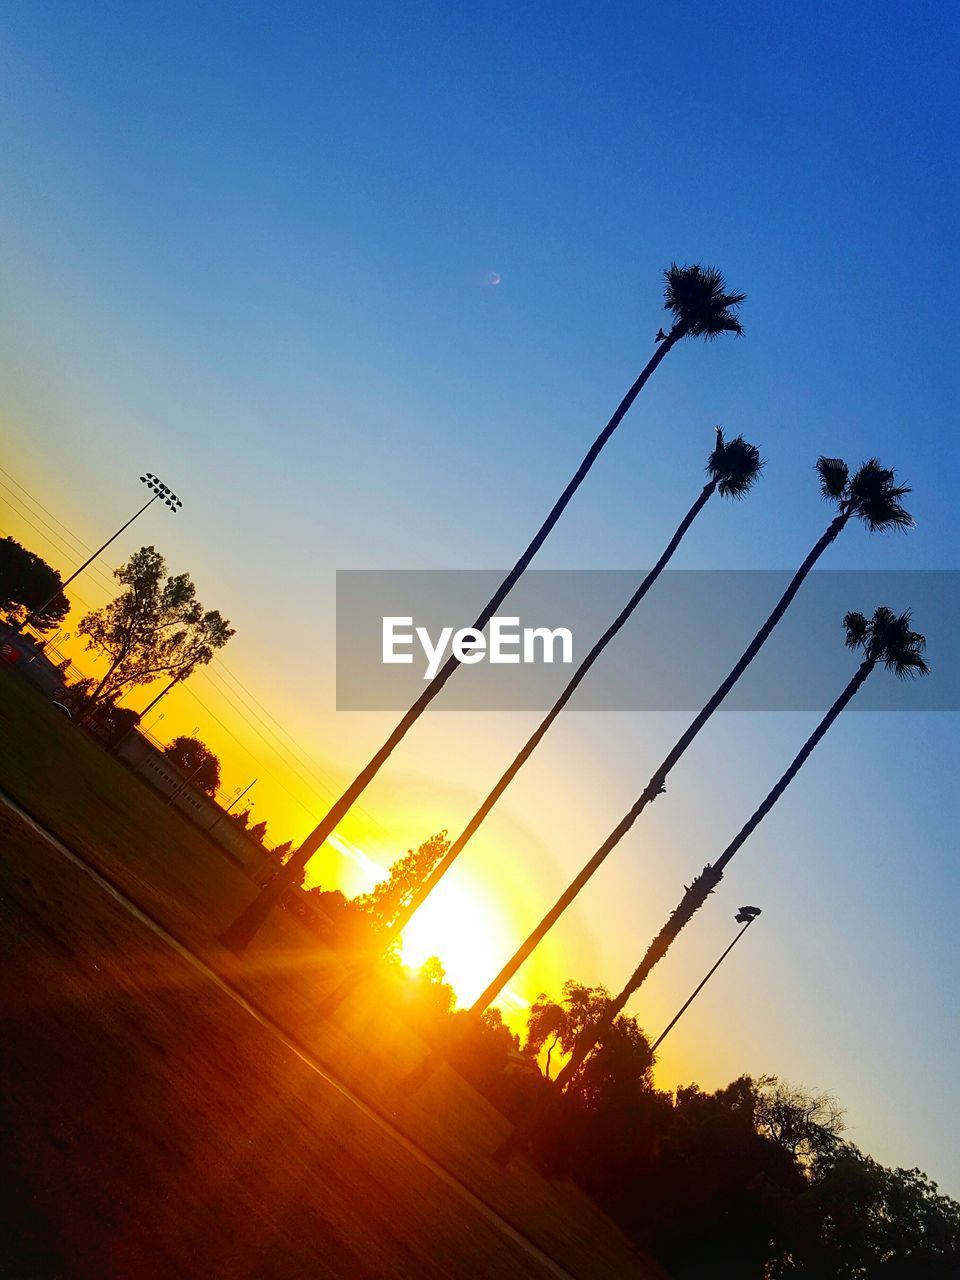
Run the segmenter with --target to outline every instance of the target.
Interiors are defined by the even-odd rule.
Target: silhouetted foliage
[[[406,854],[391,865],[388,876],[367,893],[359,896],[356,900],[357,906],[370,915],[375,930],[389,930],[399,912],[403,909],[450,846],[445,829],[422,843],[416,850],[408,850]]]
[[[739,319],[739,308],[747,296],[743,293],[727,293],[723,274],[715,268],[702,266],[698,264],[681,267],[674,263],[664,273],[664,309],[672,312],[676,325],[684,336],[701,337],[709,341],[726,332],[740,336],[744,330]]]
[[[913,517],[903,508],[901,499],[911,492],[910,486],[897,485],[894,471],[881,465],[877,458],[867,459],[851,478],[847,465],[843,460],[821,456],[816,463],[822,497],[836,506],[840,515],[848,518],[852,516],[863,520],[870,532],[880,532],[894,529],[907,530],[916,526]]]
[[[41,632],[48,631],[63,621],[70,609],[69,601],[60,589],[62,577],[39,556],[25,548],[11,537],[2,537],[0,541],[0,620],[10,625],[20,625],[29,618],[34,629]]]
[[[164,755],[196,786],[211,796],[215,794],[220,784],[220,762],[217,756],[202,742],[191,736],[178,736],[164,748]]]
[[[551,1071],[551,1060],[554,1049],[564,1045],[567,1031],[567,1014],[562,1005],[549,998],[545,993],[541,993],[531,1007],[528,1022],[524,1048],[526,1052],[535,1057],[546,1047],[544,1074],[549,1080]]]
[[[743,1077],[710,1094],[691,1084],[671,1095],[653,1087],[650,1045],[634,1018],[619,1015],[604,1046],[588,1060],[562,1099],[553,1094],[547,1123],[538,1129],[532,1154],[547,1174],[575,1178],[645,1248],[656,1256],[677,1280],[789,1280],[934,1280],[960,1275],[960,1207],[917,1170],[886,1170],[843,1139],[843,1113],[831,1095],[812,1093],[772,1077]],[[560,1002],[543,993],[531,1007],[526,1042],[530,1048],[569,1033],[565,1018],[572,1008],[584,1027],[606,1006],[605,989],[567,982]],[[508,1094],[476,1071],[471,1078],[509,1115],[529,1112],[543,1093],[527,1081],[521,1098]]]

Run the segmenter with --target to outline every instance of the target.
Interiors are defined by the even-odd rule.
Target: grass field
[[[18,1279],[35,1276],[538,1276],[546,1270],[231,1001],[9,814],[2,820],[2,1000],[5,1011],[3,1109],[18,1200],[7,1220],[20,1246],[33,1249],[33,1270],[2,1272]],[[390,1008],[360,995],[327,1024],[315,1021],[312,1005],[334,977],[335,962],[296,921],[280,915],[244,963],[220,948],[215,934],[254,893],[250,881],[203,836],[9,672],[0,672],[0,787],[313,1053],[324,1065],[551,1257],[577,1277],[652,1277],[661,1273],[634,1253],[616,1227],[575,1187],[547,1182],[523,1160],[504,1173],[487,1156],[507,1130],[505,1120],[454,1073],[445,1069],[411,1097],[395,1086],[424,1048]]]

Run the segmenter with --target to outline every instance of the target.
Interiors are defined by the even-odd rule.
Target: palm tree
[[[708,459],[706,468],[709,479],[680,523],[654,567],[646,576],[621,611],[588,653],[544,718],[487,795],[459,837],[454,841],[393,922],[390,933],[391,944],[458,858],[513,779],[529,758],[603,652],[623,628],[670,561],[686,533],[714,493],[740,500],[746,496],[758,478],[763,465],[757,448],[739,436],[727,442],[718,426],[715,445]],[[317,1012],[319,1016],[327,1016],[353,991],[372,966],[366,961],[348,975],[321,1003]]]
[[[582,1036],[556,1082],[561,1091],[574,1077],[585,1059],[654,967],[663,957],[679,933],[718,885],[728,864],[772,809],[819,743],[877,666],[881,665],[901,678],[927,675],[929,667],[924,657],[925,637],[911,629],[911,611],[896,615],[888,608],[880,606],[869,620],[859,613],[848,613],[843,620],[846,647],[863,652],[863,659],[841,694],[826,713],[778,781],[714,864],[708,864],[686,890],[680,902],[649,947],[640,964],[616,998],[611,1001],[600,1018]]]
[[[728,292],[721,271],[700,265],[678,266],[675,262],[664,274],[664,307],[675,318],[669,333],[658,339],[655,351],[591,447],[527,547],[482,610],[473,627],[481,632],[525,571],[645,385],[670,350],[685,337],[699,337],[709,342],[724,333],[742,334],[739,310],[746,294]],[[278,875],[220,937],[234,952],[242,952],[292,884],[298,883],[310,858],[320,849],[398,745],[441,690],[460,663],[451,656],[406,713],[384,743],[338,799]]]
[[[816,464],[822,496],[836,507],[837,513],[802,563],[779,600],[734,667],[658,767],[634,805],[621,820],[505,966],[470,1008],[477,1017],[496,997],[631,828],[648,804],[665,791],[667,776],[749,666],[783,616],[811,569],[852,518],[861,519],[871,532],[912,528],[915,523],[900,501],[910,492],[909,487],[896,484],[895,473],[873,458],[864,463],[852,477],[843,461],[821,457]]]

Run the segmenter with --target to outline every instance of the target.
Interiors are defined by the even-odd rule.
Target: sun
[[[429,957],[438,956],[461,1006],[468,1004],[479,995],[510,954],[515,941],[501,908],[493,903],[483,890],[466,878],[447,879],[430,897],[403,933],[401,947],[402,961],[411,968],[418,968]]]

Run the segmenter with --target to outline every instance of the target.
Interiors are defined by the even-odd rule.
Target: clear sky
[[[744,339],[684,345],[670,355],[538,559],[542,567],[648,567],[697,490],[715,422],[762,445],[767,474],[747,504],[708,509],[676,558],[679,568],[792,568],[827,523],[810,468],[819,453],[882,457],[914,485],[915,534],[877,539],[851,528],[828,556],[828,567],[958,568],[956,333],[956,22],[945,6],[594,5],[35,4],[8,6],[2,43],[0,226],[6,269],[0,304],[0,465],[48,509],[40,513],[0,474],[0,525],[65,568],[80,558],[48,513],[92,545],[135,509],[142,469],[158,471],[185,499],[181,516],[153,510],[102,568],[151,541],[238,627],[227,654],[168,703],[159,736],[197,728],[222,755],[229,789],[260,777],[252,794],[275,839],[300,836],[391,726],[390,716],[334,712],[334,571],[339,568],[493,568],[511,563],[644,360],[661,321],[659,272],[670,260],[715,262],[747,294]],[[763,918],[664,1047],[658,1080],[719,1086],[741,1071],[771,1072],[839,1094],[855,1139],[885,1162],[919,1166],[960,1194],[951,1087],[960,1072],[957,1021],[956,717],[862,712],[842,720],[631,1009],[656,1034],[731,935],[740,902],[763,906]],[[466,996],[493,970],[633,799],[686,720],[683,716],[569,713],[478,837],[421,925],[420,947],[438,950]],[[717,716],[652,809],[515,985],[527,999],[569,975],[618,988],[691,875],[731,837],[814,723],[806,714]],[[341,833],[380,865],[441,827],[458,828],[534,722],[532,715],[437,713],[416,728]],[[318,859],[317,878],[355,891],[367,882],[359,863],[331,850]],[[108,597],[96,574],[78,582],[79,611]],[[293,763],[276,723],[318,763]]]

